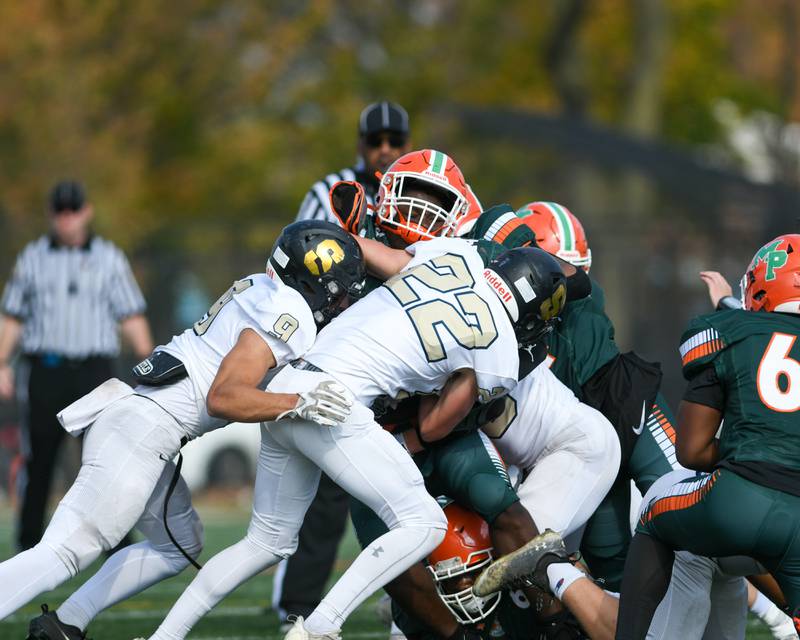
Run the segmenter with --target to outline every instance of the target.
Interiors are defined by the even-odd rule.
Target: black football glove
[[[331,207],[344,229],[353,234],[358,235],[367,216],[367,201],[364,187],[356,181],[339,181],[334,184],[329,193]]]

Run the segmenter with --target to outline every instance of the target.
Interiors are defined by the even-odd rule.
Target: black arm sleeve
[[[725,396],[724,389],[718,378],[713,364],[709,364],[701,369],[697,370],[689,381],[683,397],[685,401],[704,405],[723,412],[725,404]]]
[[[584,270],[579,268],[572,276],[567,277],[567,301],[569,302],[584,298],[591,294],[591,281],[588,275]]]
[[[552,255],[560,265],[567,282],[567,302],[585,298],[591,294],[591,281],[586,271],[579,267],[577,267],[557,256]]]

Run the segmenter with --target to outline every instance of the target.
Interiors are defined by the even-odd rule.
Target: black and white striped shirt
[[[119,351],[119,321],[129,316],[144,313],[146,304],[124,254],[110,241],[93,235],[83,247],[68,247],[57,244],[51,236],[43,236],[26,246],[17,259],[12,276],[6,285],[0,305],[2,312],[23,322],[21,348],[24,354],[57,354],[63,357],[78,359],[94,356],[116,356]]]
[[[340,224],[338,219],[332,211],[330,206],[329,191],[337,181],[358,181],[364,186],[368,205],[374,204],[377,186],[374,180],[367,180],[361,164],[354,167],[343,169],[337,173],[331,173],[313,184],[303,200],[295,220],[318,219]]]

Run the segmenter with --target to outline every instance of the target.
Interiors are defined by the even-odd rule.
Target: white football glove
[[[333,427],[345,421],[350,413],[351,402],[347,397],[345,387],[335,381],[329,380],[321,383],[311,391],[300,393],[298,401],[294,408],[277,416],[276,420],[287,418],[301,418],[313,421],[323,426]]]

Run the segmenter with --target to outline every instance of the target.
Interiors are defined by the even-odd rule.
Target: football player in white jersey
[[[500,415],[481,427],[491,439],[506,464],[517,466],[525,477],[517,490],[521,503],[530,513],[539,531],[550,529],[565,537],[581,530],[611,487],[616,477],[620,458],[619,442],[612,425],[600,412],[579,401],[569,388],[557,379],[548,367],[540,366],[523,378],[505,399],[505,407]]]
[[[191,504],[187,486],[180,480],[169,504],[168,525],[187,554],[184,558],[166,537],[160,517],[167,488],[175,467],[171,461],[184,443],[233,420],[256,422],[296,414],[331,426],[346,415],[347,400],[328,384],[291,393],[263,392],[263,381],[267,372],[303,355],[314,342],[318,325],[323,325],[348,304],[349,296],[360,294],[365,275],[362,252],[349,234],[329,222],[305,221],[288,226],[275,244],[269,263],[281,266],[282,278],[269,271],[237,281],[194,326],[161,347],[134,370],[142,383],[134,389],[116,379],[111,379],[58,415],[65,428],[72,433],[84,431],[82,465],[76,481],[58,506],[40,544],[0,564],[0,618],[5,617],[41,593],[54,588],[90,565],[101,553],[114,547],[135,524],[149,540],[127,547],[111,557],[96,576],[57,612],[46,612],[31,622],[30,638],[82,637],[81,631],[97,612],[183,569],[202,549],[202,529]],[[250,379],[231,388],[231,380],[242,357],[250,363]]]
[[[308,420],[277,421],[262,425],[262,445],[253,514],[247,537],[210,560],[177,602],[151,640],[183,638],[199,618],[245,580],[278,561],[299,528],[304,513],[316,490],[320,469],[381,517],[390,530],[367,546],[306,621],[299,618],[286,637],[290,639],[336,637],[347,616],[373,592],[428,554],[442,539],[447,522],[435,500],[427,494],[421,474],[399,442],[376,423],[369,407],[378,396],[438,392],[439,396],[419,426],[422,434],[459,422],[477,401],[487,402],[514,387],[518,369],[518,336],[540,330],[539,307],[527,293],[539,261],[553,259],[538,249],[520,249],[499,258],[513,263],[520,275],[515,282],[498,281],[494,288],[485,281],[483,260],[469,243],[452,238],[414,244],[397,254],[394,277],[341,314],[320,333],[314,346],[301,361],[283,369],[268,385],[270,391],[314,389],[328,380],[344,385],[352,394],[353,404],[348,418],[338,427],[327,430]]]

